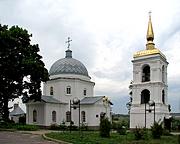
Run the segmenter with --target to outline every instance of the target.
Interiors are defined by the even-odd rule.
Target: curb
[[[71,143],[60,140],[55,139],[48,137],[44,134],[42,136],[44,139],[56,142],[60,144],[73,144]]]

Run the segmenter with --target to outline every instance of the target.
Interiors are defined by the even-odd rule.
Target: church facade
[[[49,72],[50,78],[44,85],[43,90],[43,94],[40,102],[29,101],[26,105],[26,124],[34,124],[42,126],[49,126],[53,124],[60,124],[64,123],[68,126],[72,120],[74,125],[79,126],[82,124],[89,126],[87,127],[95,128],[99,126],[100,122],[100,118],[101,114],[105,114],[111,121],[111,104],[112,104],[108,98],[104,96],[94,96],[94,89],[95,83],[91,81],[91,77],[88,74],[86,67],[79,61],[73,58],[72,57],[72,51],[70,50],[68,44],[68,50],[66,50],[66,54],[65,58],[60,59],[54,63],[51,67]]]
[[[155,48],[155,44],[153,43],[154,37],[153,29],[151,20],[151,16],[150,14],[149,18],[147,34],[147,40],[146,49],[141,51],[136,52],[133,57],[132,64],[133,62],[133,70],[132,93],[132,102],[130,112],[130,128],[137,128],[135,127],[144,128],[142,127],[149,128],[153,125],[154,122],[162,122],[164,119],[169,117],[168,100],[167,102],[168,95],[167,72],[167,68],[168,64],[167,60],[165,56],[159,49]]]

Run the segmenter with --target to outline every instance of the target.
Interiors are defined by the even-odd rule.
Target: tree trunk
[[[8,104],[9,100],[8,102],[8,96],[4,96],[3,104],[4,102],[3,106],[2,110],[3,108],[3,115],[2,116],[3,120],[7,122],[8,120],[9,122],[9,111]]]

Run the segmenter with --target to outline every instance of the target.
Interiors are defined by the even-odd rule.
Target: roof
[[[56,99],[51,96],[43,96],[45,95],[41,96],[41,100],[47,103],[58,103],[56,104],[61,103],[62,104],[64,102],[60,102],[60,101]]]
[[[18,107],[13,110],[14,111],[11,111],[9,115],[12,116],[22,115],[26,113],[18,106]]]
[[[71,50],[67,50],[66,53],[66,57],[58,60],[51,66],[49,73],[51,75],[66,74],[72,74],[81,75],[89,77],[88,72],[85,66],[79,61],[73,58],[72,57],[72,52]]]
[[[83,105],[88,104],[94,104],[98,101],[102,99],[104,96],[97,96],[93,97],[85,97],[81,100],[80,104],[82,105],[85,104]]]

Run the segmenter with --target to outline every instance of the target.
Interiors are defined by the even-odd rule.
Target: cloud
[[[42,0],[0,0],[0,21],[2,24],[17,25],[26,29],[33,34],[32,43],[38,43],[40,48],[40,53],[47,68],[50,69],[51,65],[57,60],[65,56],[65,51],[67,46],[65,42],[69,36],[72,38],[71,48],[73,52],[73,57],[79,60],[87,67],[89,74],[96,83],[95,90],[95,94],[102,95],[109,95],[115,104],[113,109],[117,112],[127,112],[126,107],[124,107],[124,103],[129,100],[128,93],[128,87],[129,83],[132,79],[132,64],[133,54],[137,51],[145,49],[148,18],[147,11],[152,10],[152,19],[155,36],[155,44],[166,56],[169,63],[168,70],[169,94],[169,102],[174,106],[173,110],[177,111],[179,105],[175,99],[179,98],[179,90],[178,86],[180,83],[180,69],[176,66],[180,65],[180,59],[179,55],[180,51],[179,45],[180,33],[180,22],[179,18],[180,10],[180,4],[178,0],[168,1],[170,0],[150,0],[152,1],[142,0],[134,1],[128,0],[124,1],[120,0],[85,0]]]

